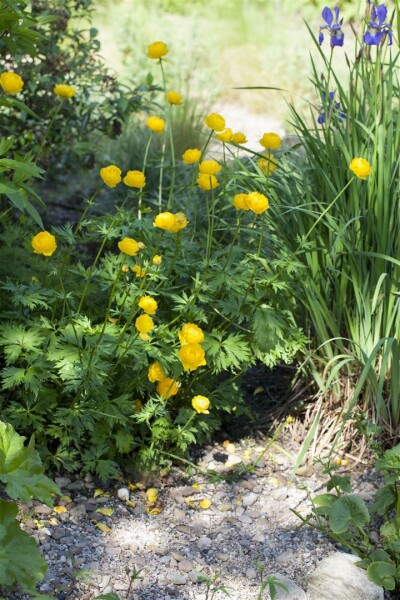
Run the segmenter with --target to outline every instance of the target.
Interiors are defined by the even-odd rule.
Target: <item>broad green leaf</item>
[[[314,498],[312,500],[314,506],[313,511],[316,514],[324,516],[329,517],[331,507],[338,498],[335,494],[329,494],[325,493],[317,496]]]
[[[42,581],[46,570],[46,562],[42,557],[36,544],[35,540],[22,531],[16,518],[18,511],[17,506],[12,503],[0,500],[0,586],[11,586],[16,583],[27,589],[33,588],[36,581]]]
[[[369,523],[370,518],[368,510],[363,500],[356,496],[350,495],[346,496],[343,496],[337,499],[330,509],[330,521],[333,532],[337,534],[343,533],[347,531],[350,525],[362,528]]]
[[[352,492],[351,481],[349,476],[333,475],[327,485],[327,490],[329,491],[336,487],[339,488],[343,492],[349,494]]]
[[[386,538],[390,542],[394,542],[398,543],[400,540],[400,517],[391,520],[383,524],[380,530],[381,535]]]
[[[396,500],[396,496],[393,490],[390,487],[386,486],[377,491],[371,509],[371,511],[383,516],[390,510],[395,506]]]
[[[386,451],[381,459],[377,461],[376,465],[376,469],[379,470],[395,469],[400,471],[400,444],[393,448]]]
[[[32,496],[52,507],[52,494],[60,494],[59,487],[43,474],[44,470],[39,455],[33,447],[33,439],[27,446],[23,446],[25,438],[16,433],[10,424],[6,424],[0,421],[0,480],[6,484],[5,491],[10,497],[21,500],[23,502],[29,502]]]
[[[367,571],[368,578],[373,582],[379,586],[383,587],[388,590],[394,590],[396,585],[394,577],[396,573],[396,567],[392,563],[380,561],[375,561],[368,566]]]

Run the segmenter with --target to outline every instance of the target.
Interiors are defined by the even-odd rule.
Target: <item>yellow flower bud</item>
[[[220,115],[216,113],[211,113],[210,115],[206,116],[204,121],[205,125],[214,130],[215,131],[219,132],[225,129],[225,119]]]
[[[156,389],[157,393],[167,399],[177,394],[180,387],[180,383],[172,379],[167,377],[159,382]]]
[[[140,248],[138,242],[132,238],[126,237],[123,240],[118,242],[118,247],[121,252],[130,256],[134,256],[138,253]]]
[[[349,166],[350,170],[359,178],[365,180],[372,171],[371,165],[368,161],[364,159],[359,157],[360,158],[353,158]]]
[[[231,141],[233,136],[232,129],[228,128],[227,128],[220,133],[216,135],[216,138],[221,141],[226,142],[227,142]]]
[[[257,214],[261,214],[269,208],[269,202],[267,197],[257,192],[253,192],[248,194],[246,202],[250,210]]]
[[[162,256],[160,255],[155,255],[152,260],[152,263],[156,266],[160,266],[162,262]]]
[[[199,170],[200,174],[212,175],[216,175],[220,172],[222,167],[221,166],[217,161],[213,160],[203,160],[199,165]]]
[[[149,366],[148,373],[148,377],[149,381],[153,383],[157,381],[163,381],[166,377],[162,368],[159,362],[154,362]]]
[[[143,314],[138,317],[135,322],[135,327],[139,332],[141,339],[147,340],[150,337],[147,335],[154,327],[154,322],[152,318],[147,314]]]
[[[147,119],[146,123],[147,127],[153,131],[154,132],[160,134],[162,134],[166,126],[166,124],[165,120],[160,117],[156,116],[152,116]]]
[[[31,243],[34,253],[38,254],[42,254],[45,256],[50,256],[53,254],[57,247],[55,236],[46,231],[44,231],[35,235],[32,240]]]
[[[236,209],[239,210],[249,210],[249,207],[246,202],[248,197],[248,194],[244,193],[239,193],[241,194],[236,194],[233,199],[233,203]]]
[[[195,343],[188,343],[190,344],[183,345],[178,353],[178,356],[181,362],[184,369],[191,371],[196,369],[207,364],[205,358],[205,353],[203,348],[199,344]]]
[[[14,95],[22,91],[23,85],[24,87],[24,82],[22,78],[16,73],[10,71],[8,72],[2,72],[0,75],[0,85],[5,93],[12,95]]]
[[[279,135],[275,133],[264,133],[262,137],[259,141],[261,145],[268,149],[279,149],[281,144],[281,139]]]
[[[151,315],[156,313],[158,306],[158,304],[156,300],[150,296],[144,296],[139,300],[138,305],[144,312]]]
[[[187,164],[193,164],[199,161],[201,157],[201,150],[200,150],[196,148],[194,149],[188,149],[183,153],[182,158],[184,163]]]
[[[137,277],[141,278],[145,277],[146,273],[146,269],[144,269],[139,265],[134,265],[132,268],[132,270],[135,274]]]
[[[154,42],[148,46],[148,52],[147,54],[149,58],[153,59],[157,59],[161,58],[167,54],[168,52],[168,47],[164,42],[160,41],[155,41],[157,42]]]
[[[219,186],[218,179],[213,175],[201,174],[198,177],[196,181],[201,190],[208,191],[214,189]]]
[[[116,187],[116,185],[120,183],[121,179],[121,169],[114,165],[110,165],[106,167],[103,167],[100,171],[100,175],[103,181],[108,187],[112,188]]]
[[[76,89],[71,86],[66,84],[58,84],[54,86],[54,90],[53,90],[56,95],[64,99],[69,99],[73,97],[76,93]]]
[[[181,345],[194,344],[200,344],[204,339],[204,334],[201,328],[195,324],[191,323],[186,323],[181,329],[178,334]]]
[[[167,100],[169,104],[174,105],[178,105],[182,104],[182,98],[181,94],[175,91],[168,91],[166,95]]]
[[[128,171],[126,175],[123,180],[124,184],[128,186],[129,187],[142,188],[144,187],[146,182],[146,178],[143,172],[138,170],[134,170],[132,171]]]
[[[206,397],[201,395],[197,395],[192,398],[192,406],[197,413],[202,414],[209,414],[209,410],[208,409],[210,405],[210,400]]]
[[[236,144],[242,144],[247,142],[247,139],[244,133],[240,132],[239,132],[232,134],[232,138],[231,141]]]

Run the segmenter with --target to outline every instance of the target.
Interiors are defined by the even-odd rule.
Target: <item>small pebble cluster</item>
[[[264,575],[277,574],[282,578],[289,577],[296,591],[296,583],[305,588],[307,577],[324,557],[331,555],[337,550],[325,535],[310,528],[299,528],[299,519],[291,512],[292,508],[305,515],[309,512],[310,506],[304,486],[317,494],[323,490],[323,478],[313,467],[304,469],[301,477],[290,480],[291,462],[278,453],[259,460],[255,471],[229,483],[223,480],[213,484],[201,474],[188,479],[176,468],[165,477],[147,482],[114,481],[112,487],[102,487],[89,476],[84,480],[61,476],[55,480],[64,494],[55,501],[55,510],[33,501],[23,509],[23,528],[35,537],[49,566],[45,579],[40,586],[40,591],[52,594],[60,600],[89,600],[102,593],[115,592],[125,599],[129,591],[129,600],[159,600],[173,598],[203,600],[206,596],[206,585],[197,581],[203,575],[210,578],[217,573],[234,600],[251,600],[257,598],[260,584],[260,572],[256,563],[263,565]],[[253,440],[246,440],[235,446],[231,444],[209,446],[199,464],[202,468],[231,473],[239,463],[248,463],[260,455],[262,448]],[[372,497],[374,484],[364,480],[361,484],[365,498]],[[130,587],[129,575],[135,567],[141,574]],[[304,598],[295,591],[291,599]],[[15,595],[8,598],[23,598]]]

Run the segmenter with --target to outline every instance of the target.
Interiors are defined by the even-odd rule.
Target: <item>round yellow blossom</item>
[[[184,213],[179,212],[174,215],[174,223],[167,230],[171,233],[176,233],[187,226],[189,222],[184,214]]]
[[[210,175],[214,175],[218,174],[221,170],[221,165],[215,160],[209,159],[211,160],[206,160],[202,161],[199,165],[199,170],[200,174]]]
[[[197,395],[192,398],[192,406],[196,411],[197,413],[202,414],[209,414],[209,410],[208,409],[210,405],[210,400],[206,397],[201,395]]]
[[[201,190],[208,191],[214,189],[219,186],[219,184],[217,178],[213,175],[209,175],[200,173],[196,181]]]
[[[159,362],[153,362],[149,367],[148,374],[148,378],[150,382],[163,381],[166,377],[162,368]]]
[[[154,255],[154,257],[152,259],[152,263],[156,266],[160,266],[162,262],[162,256],[160,255]]]
[[[246,202],[250,210],[257,214],[261,214],[269,208],[269,203],[268,198],[264,195],[257,192],[253,192],[248,194]]]
[[[157,393],[167,399],[177,394],[180,387],[180,383],[176,381],[171,378],[167,377],[159,382],[156,389]]]
[[[144,312],[151,315],[156,313],[158,306],[158,304],[156,300],[150,296],[144,296],[139,299],[138,305]]]
[[[216,138],[221,141],[224,142],[228,142],[232,140],[233,134],[232,129],[228,128],[226,128],[220,133],[216,135]]]
[[[219,132],[225,129],[225,119],[220,115],[216,113],[212,113],[205,117],[204,124],[215,131]]]
[[[146,123],[147,127],[153,131],[154,132],[160,134],[162,134],[166,126],[166,124],[165,120],[160,117],[156,116],[152,116],[147,119]]]
[[[122,173],[120,168],[114,165],[110,165],[106,167],[103,167],[100,171],[100,176],[105,184],[111,188],[117,187],[115,186],[120,183],[121,179],[121,173]]]
[[[199,502],[199,506],[204,510],[208,509],[211,505],[211,500],[209,499],[204,499]]]
[[[123,180],[124,184],[129,187],[142,188],[145,186],[146,180],[145,174],[141,171],[137,170],[133,170],[127,172]]]
[[[233,204],[237,210],[249,210],[249,207],[246,202],[247,202],[248,194],[244,193],[239,193],[234,196],[233,200]]]
[[[358,158],[354,158],[349,165],[350,170],[359,178],[365,180],[372,171],[370,163],[366,160],[360,157]]]
[[[154,328],[154,322],[152,318],[147,314],[143,314],[138,317],[135,321],[135,326],[139,333],[139,337],[144,340],[149,339],[148,333]]]
[[[265,157],[257,160],[257,164],[259,169],[264,175],[269,176],[277,170],[278,162],[276,158],[275,158],[273,154],[265,154]]]
[[[140,247],[137,241],[131,238],[127,237],[126,236],[123,240],[118,242],[118,247],[121,252],[130,256],[134,256],[139,252],[140,248]]]
[[[146,269],[143,268],[139,265],[134,265],[132,268],[132,270],[135,274],[137,277],[141,278],[145,277],[146,273]]]
[[[242,144],[247,142],[247,139],[245,134],[241,132],[237,132],[232,135],[232,137],[231,141],[236,144]]]
[[[175,225],[175,215],[170,212],[162,212],[164,213],[159,213],[155,218],[153,222],[153,226],[157,227],[163,230],[168,230]]]
[[[156,41],[154,42],[148,46],[148,50],[147,54],[149,58],[154,59],[158,59],[163,57],[164,56],[168,53],[168,47],[164,42],[160,41]]]
[[[204,339],[204,334],[201,328],[195,324],[191,323],[186,323],[181,329],[178,334],[181,345],[194,344],[200,344]]]
[[[155,488],[149,488],[146,492],[147,501],[150,503],[154,503],[157,501],[158,495],[158,490]]]
[[[269,132],[271,133],[264,133],[262,137],[259,141],[261,145],[268,149],[279,149],[281,144],[281,139],[279,135],[275,133]]]
[[[202,153],[200,149],[194,148],[196,149],[188,149],[183,153],[182,158],[184,163],[189,164],[193,164],[199,161],[201,157]]]
[[[294,418],[293,417],[289,415],[286,419],[286,423],[289,424],[293,422],[294,420]]]
[[[174,105],[178,105],[182,104],[182,97],[180,93],[175,91],[168,91],[166,95],[167,100],[169,104]]]
[[[46,231],[42,231],[34,236],[31,243],[34,253],[38,254],[42,254],[45,256],[50,256],[53,254],[57,247],[55,236]]]
[[[181,362],[184,369],[191,371],[196,369],[207,364],[205,358],[205,352],[201,345],[197,343],[188,343],[190,344],[183,345],[178,353],[178,356]]]
[[[76,89],[71,86],[66,84],[58,84],[56,85],[55,85],[53,90],[56,95],[64,99],[69,99],[73,97],[76,93]]]
[[[2,72],[0,75],[0,85],[5,93],[12,95],[19,94],[17,93],[21,92],[24,85],[23,79],[15,72],[10,71],[8,72]]]

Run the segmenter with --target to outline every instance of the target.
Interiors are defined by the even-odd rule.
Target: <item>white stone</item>
[[[117,490],[117,496],[121,501],[125,501],[129,500],[130,494],[128,488],[122,487]]]
[[[253,504],[257,501],[258,497],[254,492],[249,492],[245,494],[242,499],[242,505],[245,507],[251,506]]]
[[[384,595],[383,588],[379,587],[368,579],[366,571],[355,565],[360,559],[358,556],[337,552],[323,559],[316,569],[308,578],[307,595],[309,600],[384,600]]]
[[[200,537],[197,543],[197,545],[200,550],[204,550],[209,549],[212,545],[212,540],[206,536],[201,536],[203,537]]]
[[[276,585],[277,590],[276,597],[275,595],[276,600],[309,600],[304,590],[293,581],[284,575],[280,573],[272,573],[271,576],[276,577],[279,581],[281,583],[285,585],[287,589],[287,591],[277,586]],[[266,600],[270,600],[270,596],[268,592],[267,595]]]
[[[167,577],[169,581],[176,585],[182,585],[186,584],[187,580],[186,577],[178,573],[177,573],[172,572],[167,574]]]

